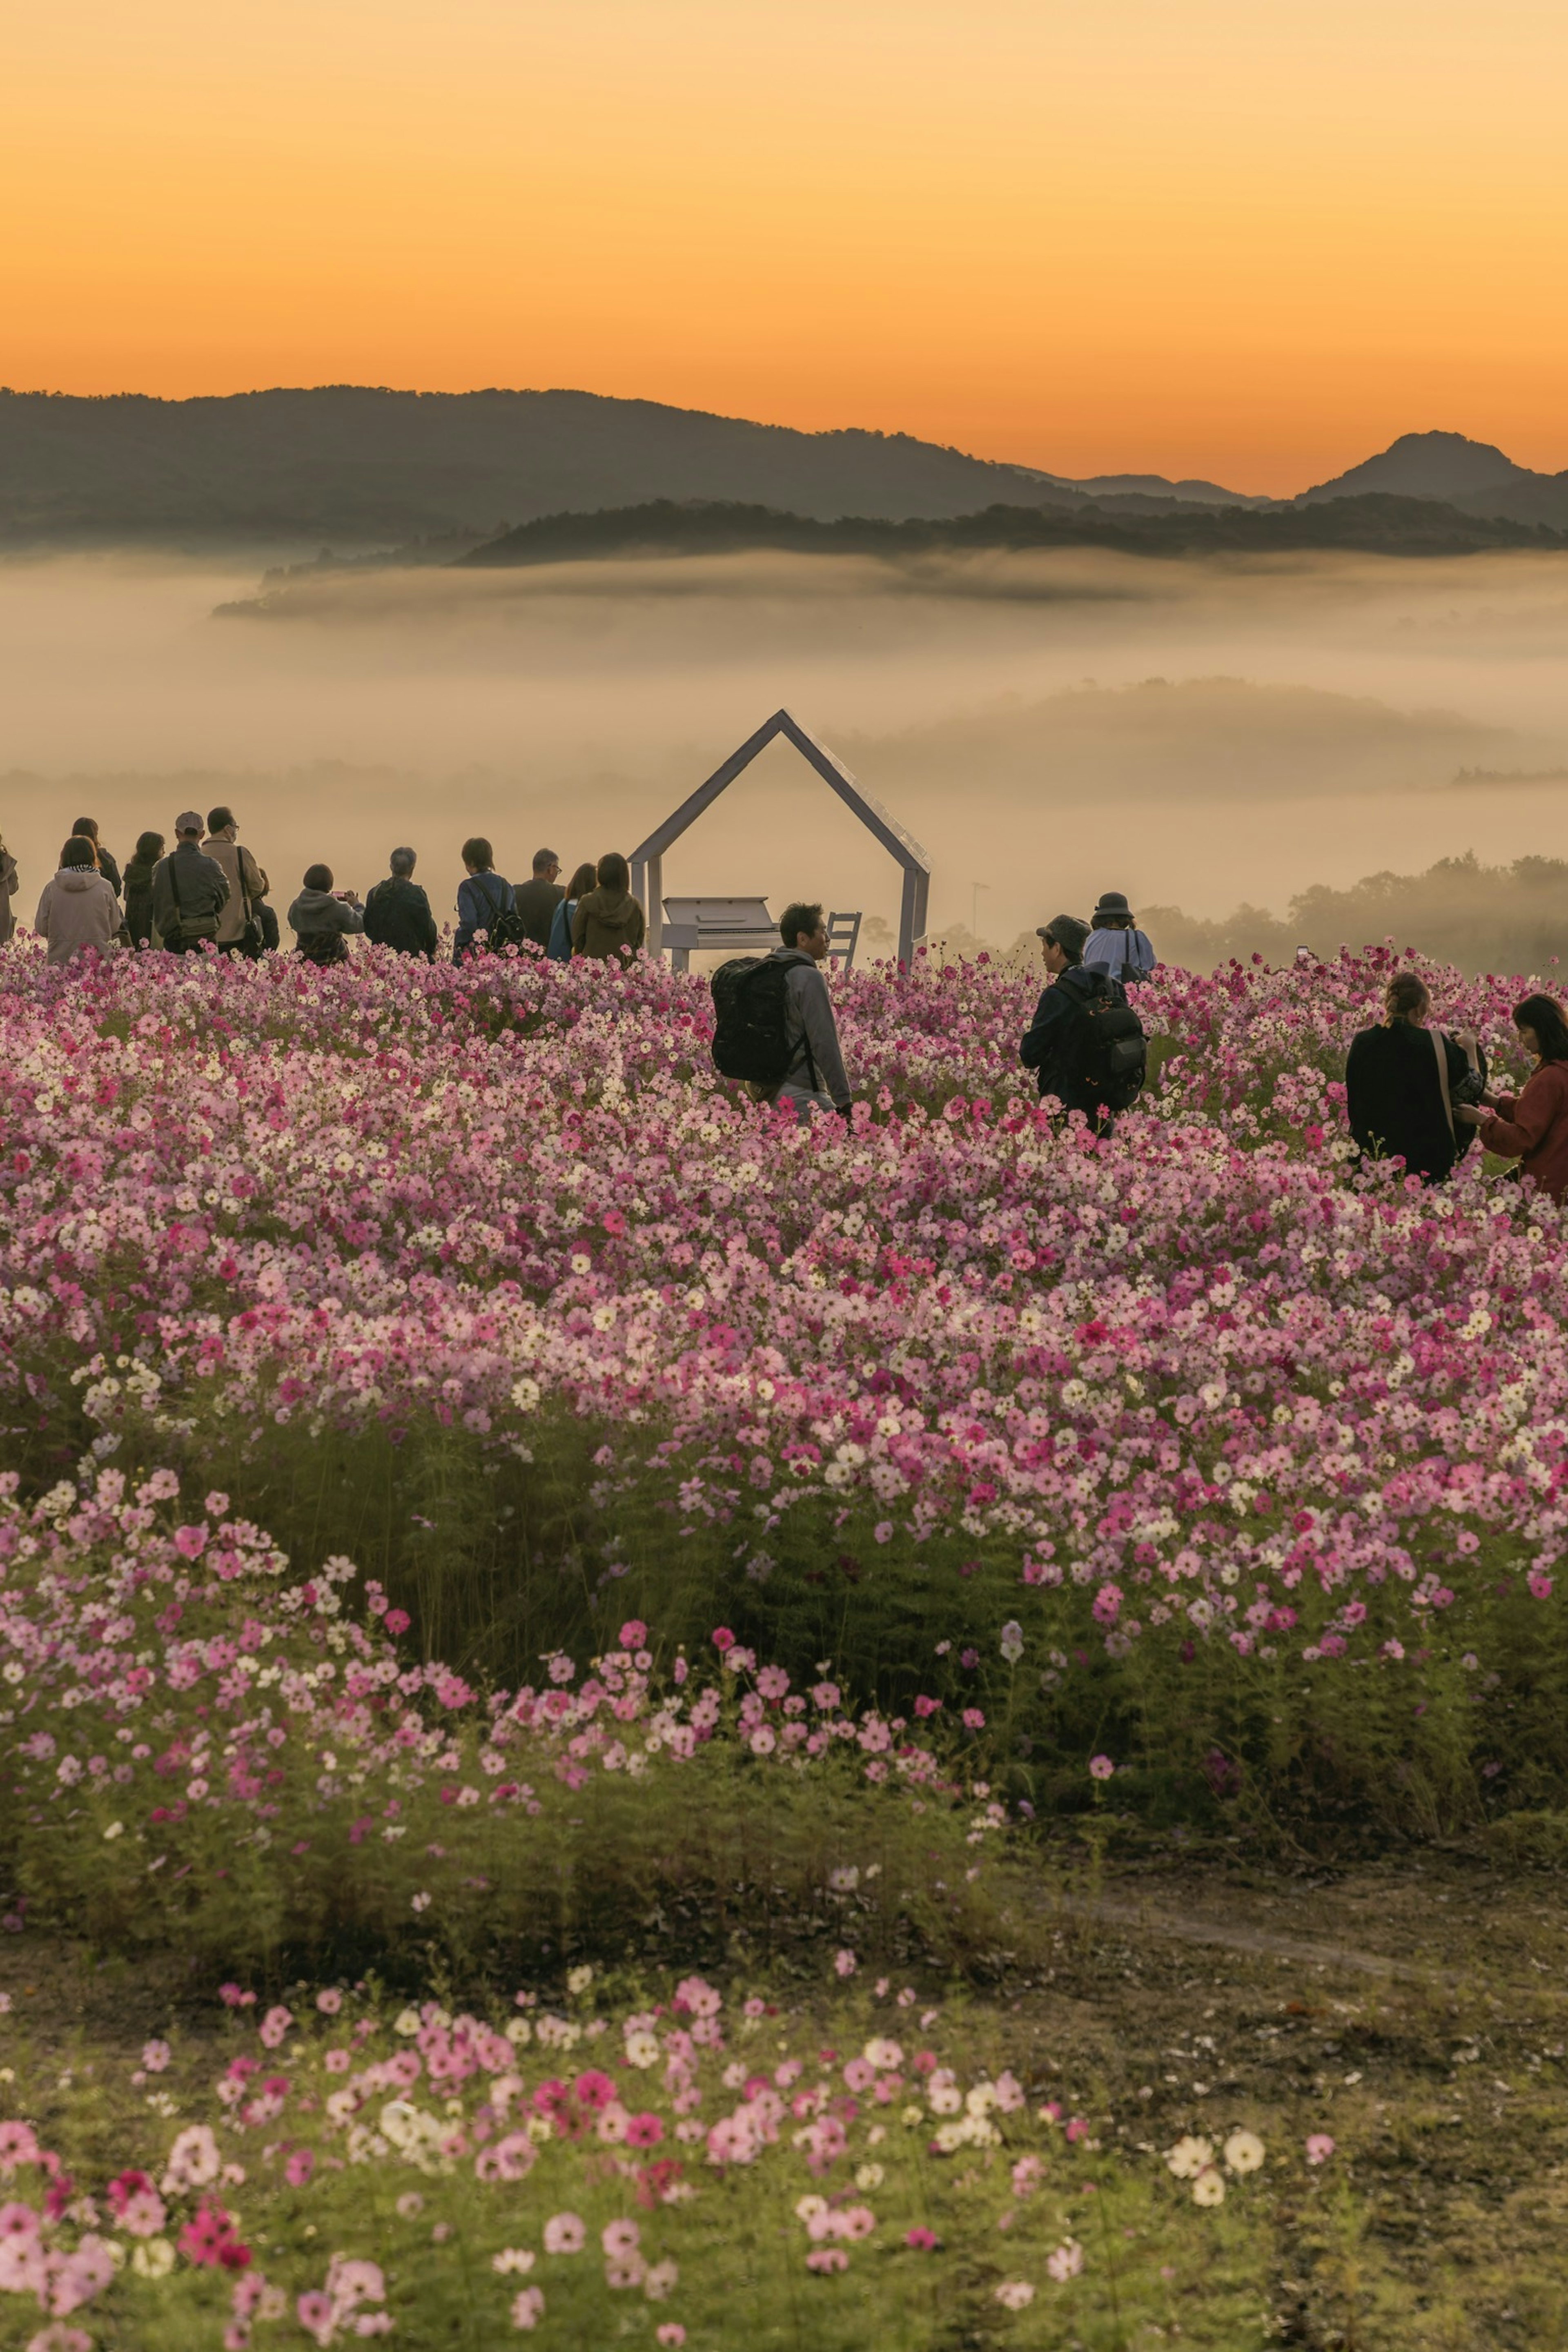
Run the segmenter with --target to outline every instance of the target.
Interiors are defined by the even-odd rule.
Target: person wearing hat
[[[1125,986],[1150,978],[1157,968],[1157,958],[1147,935],[1137,927],[1125,896],[1118,892],[1104,892],[1095,908],[1090,930],[1082,953],[1085,966],[1109,971]]]
[[[1125,1006],[1127,999],[1119,981],[1101,971],[1089,971],[1083,964],[1084,949],[1091,934],[1088,923],[1064,913],[1037,929],[1043,943],[1043,962],[1051,977],[1039,1000],[1032,1024],[1021,1041],[1020,1058],[1025,1067],[1037,1071],[1039,1095],[1055,1097],[1068,1112],[1081,1110],[1098,1133],[1108,1136],[1114,1120],[1102,1097],[1081,1081],[1075,1049],[1080,1020],[1091,1003],[1108,995],[1112,1003]]]
[[[200,814],[189,810],[175,819],[176,847],[158,862],[153,873],[152,896],[153,924],[164,948],[175,954],[196,950],[206,941],[217,942],[219,919],[230,898],[229,879],[220,865],[201,848],[205,827]]]

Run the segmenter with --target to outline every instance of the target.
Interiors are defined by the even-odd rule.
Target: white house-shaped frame
[[[915,943],[925,932],[931,866],[926,852],[873,796],[867,793],[837,758],[786,709],[781,708],[741,746],[631,854],[632,888],[647,908],[648,951],[658,954],[663,942],[663,855],[777,735],[787,739],[902,868],[898,950],[900,962],[910,966]]]

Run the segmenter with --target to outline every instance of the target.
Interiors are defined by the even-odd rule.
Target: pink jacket
[[[93,868],[77,866],[59,869],[43,889],[34,927],[48,942],[47,962],[52,965],[64,965],[87,947],[105,950],[119,929],[122,918],[119,900],[108,881]]]

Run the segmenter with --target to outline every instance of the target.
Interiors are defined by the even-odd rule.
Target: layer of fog
[[[1107,888],[1215,916],[1243,899],[1279,908],[1314,881],[1342,886],[1381,867],[1410,872],[1472,848],[1494,865],[1530,853],[1568,856],[1568,796],[1553,782],[1455,782],[1461,774],[1549,776],[1568,763],[1568,570],[1556,556],[1524,554],[1423,562],[1333,558],[1194,563],[1070,551],[910,566],[787,557],[584,564],[517,572],[330,574],[276,598],[264,616],[213,617],[216,606],[253,597],[255,575],[120,558],[0,566],[0,831],[24,867],[18,911],[26,919],[72,818],[90,813],[122,861],[143,826],[169,833],[177,809],[228,799],[286,905],[307,862],[325,857],[342,881],[367,887],[395,841],[413,842],[437,909],[449,908],[464,835],[484,831],[514,876],[546,841],[568,862],[635,843],[773,709],[784,703],[841,754],[933,856],[932,927],[971,921],[997,941]],[[667,860],[666,889],[805,894],[892,918],[897,882],[885,858],[790,751],[775,745]]]

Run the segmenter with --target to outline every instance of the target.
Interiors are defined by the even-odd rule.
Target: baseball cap
[[[1050,923],[1037,927],[1037,936],[1053,940],[1069,954],[1081,958],[1083,948],[1089,935],[1089,926],[1079,919],[1064,914],[1052,919]]]
[[[174,828],[177,835],[184,835],[190,833],[203,834],[205,829],[202,817],[195,811],[186,811],[176,817]]]

